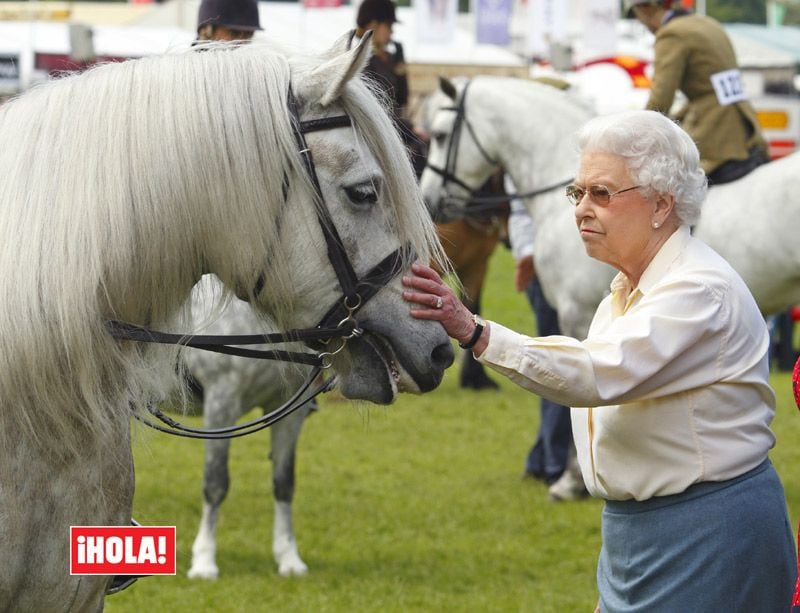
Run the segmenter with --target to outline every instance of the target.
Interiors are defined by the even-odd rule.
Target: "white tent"
[[[135,57],[185,48],[194,40],[199,0],[171,0],[165,3],[148,5],[146,10],[139,4],[134,11],[130,5],[80,2],[46,4],[70,13],[69,22],[41,21],[0,21],[0,63],[15,64],[19,69],[18,81],[4,77],[0,69],[0,93],[25,87],[46,74],[35,69],[35,53],[53,53],[70,54],[69,23],[91,26],[95,52],[98,56],[115,57]],[[259,2],[261,24],[264,29],[256,37],[276,41],[289,48],[310,52],[322,51],[355,26],[355,8],[351,5],[334,8],[304,8],[301,2]],[[453,66],[456,73],[459,66],[483,66],[488,68],[509,67],[523,71],[527,62],[506,48],[476,44],[471,15],[460,15],[454,39],[447,45],[425,44],[416,41],[415,10],[402,6],[398,10],[399,23],[395,25],[395,38],[403,43],[407,63],[420,65]],[[14,10],[25,16],[26,3],[4,3],[8,15]]]

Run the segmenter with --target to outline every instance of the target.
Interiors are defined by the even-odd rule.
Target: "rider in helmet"
[[[257,0],[202,0],[199,8],[197,32],[199,41],[249,41],[256,30],[261,30]]]
[[[368,31],[372,30],[372,53],[364,72],[385,95],[391,106],[390,110],[398,125],[401,137],[409,152],[418,178],[425,164],[426,150],[424,139],[426,135],[416,128],[406,114],[406,107],[409,95],[409,87],[402,43],[392,39],[393,24],[397,23],[395,3],[391,0],[363,0],[357,12],[355,36],[360,38]]]
[[[368,30],[372,30],[372,42],[373,52],[366,67],[365,71],[387,95],[392,104],[393,115],[403,118],[408,97],[408,84],[403,49],[400,43],[391,39],[393,24],[397,22],[394,2],[390,0],[363,0],[358,9],[356,35],[360,39]]]
[[[679,7],[672,8],[673,0],[623,0],[626,17],[634,16],[655,35],[654,73],[647,108],[667,114],[672,107],[676,92],[680,90],[687,97],[687,103],[676,117],[698,146],[702,164],[711,184],[720,184],[738,179],[768,160],[767,147],[759,127],[754,108],[746,99],[733,47],[722,26],[712,18],[693,14]]]

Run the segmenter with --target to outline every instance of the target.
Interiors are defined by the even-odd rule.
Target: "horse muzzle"
[[[410,352],[404,343],[392,344],[387,337],[379,333],[368,331],[362,336],[348,341],[348,360],[343,356],[333,363],[339,377],[339,389],[346,398],[365,400],[380,404],[391,404],[399,393],[424,393],[434,389],[441,383],[445,370],[454,362],[454,353],[447,336],[420,352],[420,347]]]

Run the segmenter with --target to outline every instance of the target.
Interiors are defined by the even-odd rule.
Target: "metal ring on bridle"
[[[357,320],[350,315],[339,322],[337,328],[343,328],[345,324],[349,322],[353,322],[353,329],[348,335],[339,337],[346,341],[347,340],[361,336],[363,333],[363,331],[360,327],[359,329]]]
[[[347,313],[345,317],[339,321],[335,329],[340,330],[348,328],[347,324],[352,324],[352,329],[350,333],[346,334],[338,334],[329,338],[319,340],[321,344],[326,345],[335,338],[339,338],[348,339],[360,336],[363,332],[358,326],[358,322],[353,316],[354,312],[362,305],[362,299],[360,294],[356,294],[357,302],[354,307],[349,306],[348,302],[348,297],[344,297],[342,303]]]
[[[320,368],[324,370],[331,368],[333,361],[333,357],[339,353],[343,350],[346,344],[346,339],[340,339],[342,342],[340,347],[333,351],[329,352],[322,352],[317,355],[320,361]]]
[[[349,303],[350,296],[344,296],[344,306],[351,314],[362,306],[362,298],[360,294],[356,294],[355,297],[357,300],[356,304],[352,307]]]

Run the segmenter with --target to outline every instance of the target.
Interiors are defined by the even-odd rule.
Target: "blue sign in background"
[[[512,0],[476,0],[476,42],[483,44],[492,44],[506,46],[511,43],[509,24],[512,7]]]

